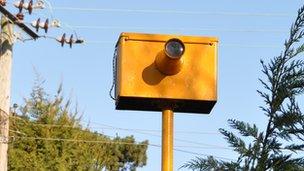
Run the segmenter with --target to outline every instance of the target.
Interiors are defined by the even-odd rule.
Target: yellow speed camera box
[[[116,109],[129,110],[161,111],[164,109],[171,109],[176,112],[199,113],[210,113],[217,100],[217,52],[218,42],[217,38],[211,37],[191,36],[169,35],[130,33],[122,33],[120,36],[116,46],[116,87],[115,91],[116,101]]]

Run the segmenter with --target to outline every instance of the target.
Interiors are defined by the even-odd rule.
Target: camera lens
[[[182,41],[178,39],[170,39],[165,45],[165,52],[167,56],[174,59],[178,59],[184,54],[185,48],[185,47]]]

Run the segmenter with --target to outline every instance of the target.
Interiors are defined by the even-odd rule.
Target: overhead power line
[[[283,47],[278,45],[264,44],[246,44],[228,43],[221,43],[220,42],[219,47],[223,47],[240,48],[280,48]],[[116,43],[116,41],[109,41],[89,40],[84,40],[82,44],[102,44],[115,45]],[[40,35],[39,38],[43,38],[55,40],[57,39],[59,39],[51,36]],[[35,39],[19,39],[24,42],[27,41],[33,40]]]
[[[104,140],[89,140],[71,139],[54,138],[36,137],[27,137],[13,136],[10,138],[17,139],[21,139],[38,140],[56,141],[77,142],[86,143],[92,143],[109,144],[120,144],[127,145],[144,146],[148,146],[146,145],[160,147],[160,145],[152,144],[144,144],[129,142],[110,141]]]
[[[222,47],[229,47],[246,48],[280,48],[282,47],[277,45],[263,44],[245,44],[229,43],[220,43],[219,46]],[[84,42],[87,44],[114,44],[114,46],[116,42],[114,41],[105,41],[93,40],[91,41],[89,40]]]
[[[155,144],[144,144],[127,142],[111,141],[91,140],[87,140],[71,139],[53,138],[35,137],[24,137],[14,136],[10,138],[16,139],[20,139],[37,140],[54,141],[62,141],[69,142],[86,143],[91,143],[108,144],[118,144],[127,145],[144,146],[149,146],[161,148],[161,145]],[[198,155],[207,156],[211,156],[208,154],[206,154],[194,152],[186,150],[182,150],[180,149],[174,148],[175,151],[177,151],[185,153]],[[224,158],[226,157],[212,156],[219,159],[230,160],[230,161],[234,159]],[[176,146],[174,147],[178,147],[179,146]],[[181,146],[180,147],[184,147],[182,146]]]
[[[194,28],[196,27],[191,28],[173,27],[172,28],[166,27],[132,27],[112,26],[107,26],[81,25],[70,25],[71,28],[76,29],[88,29],[107,30],[164,30],[173,31],[171,30],[178,31],[204,31],[223,32],[236,32],[255,33],[286,33],[286,30],[282,29],[228,29],[208,28]]]
[[[161,133],[161,130],[146,129],[126,128],[113,127],[105,126],[101,127],[99,126],[88,126],[88,128],[93,129],[98,129],[115,130],[132,131],[153,132],[151,133]],[[192,134],[209,135],[217,135],[220,133],[216,132],[208,132],[190,131],[175,131],[175,133],[180,134]],[[70,127],[74,128],[74,126],[66,125],[48,124],[34,124],[36,125],[48,127]]]
[[[231,149],[223,146],[209,144],[197,142],[187,140],[176,138],[173,139],[176,141],[183,142],[192,144],[201,145],[209,147],[211,147],[223,149]],[[133,132],[137,133],[151,136],[156,137],[162,138],[161,137],[163,136],[159,135],[153,134],[141,131],[136,130],[132,130],[124,129],[127,131]],[[108,127],[113,128],[119,128],[117,127],[116,127],[109,125],[93,122],[90,123],[95,123],[95,124]]]
[[[219,47],[243,48],[280,48],[283,47],[278,45],[264,44],[246,44],[228,43],[221,43],[220,42]],[[115,46],[116,42],[117,41],[107,41],[91,40],[84,40],[83,44],[106,44]],[[56,40],[56,38],[51,36],[46,36],[42,35],[38,37],[40,38],[44,38],[49,39]],[[23,42],[27,41],[31,41],[35,39],[19,39]]]
[[[219,46],[222,47],[230,47],[245,48],[281,48],[282,46],[275,45],[261,44],[256,45],[252,44],[254,45],[242,44],[226,43],[220,43]]]
[[[188,140],[181,139],[175,138],[173,139],[176,141],[187,143],[194,144],[202,146],[204,146],[204,148],[210,148],[223,149],[230,150],[232,149],[223,146],[215,145],[204,143],[196,142]],[[122,130],[130,132],[135,133],[152,136],[155,137],[161,138],[161,135],[149,133],[146,132],[133,129],[128,129],[120,128],[104,124],[94,122],[94,123],[99,125],[106,126],[106,127],[115,129]],[[74,126],[68,125],[58,125],[46,124],[32,123],[17,117],[16,118],[20,119],[26,123],[29,124],[36,126],[53,127],[65,127],[74,128]]]
[[[150,144],[152,143],[144,144],[138,143],[117,141],[101,140],[91,140],[73,139],[66,139],[58,138],[40,137],[35,137],[17,136],[11,136],[12,139],[21,139],[38,140],[56,141],[79,142],[82,143],[92,143],[109,144],[119,144],[126,145],[143,146],[148,146],[161,147],[161,145],[157,144]],[[189,148],[206,149],[219,149],[217,148],[208,147],[196,146],[179,146],[175,145],[174,147],[185,148]],[[20,133],[19,131],[15,131],[11,130],[9,131],[21,134]]]
[[[159,10],[139,9],[125,9],[105,8],[93,8],[73,7],[64,7],[56,6],[58,7],[53,7],[53,10],[75,11],[90,12],[106,12],[127,13],[142,13],[163,14],[172,14],[193,15],[198,15],[219,16],[243,16],[250,17],[248,16],[255,17],[291,17],[295,16],[293,14],[285,13],[268,13],[258,12],[254,13],[240,12],[227,12],[219,11],[215,12],[205,11],[195,11],[175,10]]]
[[[11,130],[11,128],[9,131],[20,135],[24,135],[19,138],[32,139],[37,139],[35,138],[42,139],[50,140],[57,141],[55,140],[62,141],[71,141],[75,140],[74,142],[94,143],[102,143],[107,144],[105,143],[117,144],[121,144],[121,142],[113,141],[107,140],[109,141],[101,140],[95,140],[91,141],[75,139],[66,139],[45,137],[44,138],[40,137],[28,137],[27,134],[24,133],[17,130]],[[187,148],[204,149],[209,149],[226,150],[231,150],[231,148],[212,147],[210,146],[202,146],[184,145],[176,145],[173,147]],[[107,135],[103,135],[106,137],[110,137],[114,139],[117,137]],[[149,143],[150,146],[155,146],[157,147],[161,145],[151,144]],[[142,145],[138,143],[139,144],[134,143],[136,144],[126,143],[129,145]],[[10,137],[14,139],[17,136],[12,136]],[[18,135],[17,137],[19,137]]]
[[[197,155],[202,156],[208,157],[209,156],[214,156],[212,157],[224,160],[233,161],[233,159],[224,157],[217,156],[205,154],[194,152],[190,152],[185,150],[177,149],[179,148],[174,148],[174,151],[182,152],[185,153]]]
[[[140,131],[145,132],[160,133],[161,131],[162,130],[148,129],[128,128],[124,128],[116,127],[109,125],[99,123],[91,122],[84,122],[83,120],[83,123],[90,123],[100,125],[102,126],[89,126],[86,128],[95,129],[101,129],[116,130],[133,131]],[[76,128],[76,126],[69,125],[51,124],[50,124],[32,123],[18,117],[13,116],[9,116],[11,117],[22,120],[25,122],[30,123],[28,124],[35,125],[45,127],[63,127],[72,128]],[[192,134],[209,135],[218,135],[221,133],[215,132],[209,132],[191,131],[178,131],[178,130],[174,132],[176,133],[183,134]],[[82,126],[85,128],[87,127]]]

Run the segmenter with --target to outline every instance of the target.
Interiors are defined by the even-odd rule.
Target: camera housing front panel
[[[131,110],[161,111],[165,108],[170,108],[176,112],[199,113],[210,113],[210,112],[217,100],[217,52],[218,40],[213,37],[179,36],[175,35],[144,34],[134,33],[122,33],[116,45],[117,50],[116,63],[116,88],[115,92],[116,100],[116,109]],[[170,59],[166,57],[165,47],[167,42],[173,39],[179,40],[183,43],[184,47],[181,58],[176,59]],[[161,63],[162,70],[157,64],[158,59],[165,59],[167,63]],[[177,72],[170,73],[175,68]],[[180,60],[176,62],[171,60]],[[167,69],[168,73],[163,71]]]

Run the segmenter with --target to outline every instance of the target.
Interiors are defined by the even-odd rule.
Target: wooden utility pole
[[[1,20],[1,28],[0,49],[1,47],[0,54],[0,128],[1,132],[0,137],[0,171],[7,171],[8,156],[7,154],[8,150],[9,130],[9,125],[10,103],[10,97],[11,77],[12,59],[13,33],[13,25],[6,17],[2,15]]]

